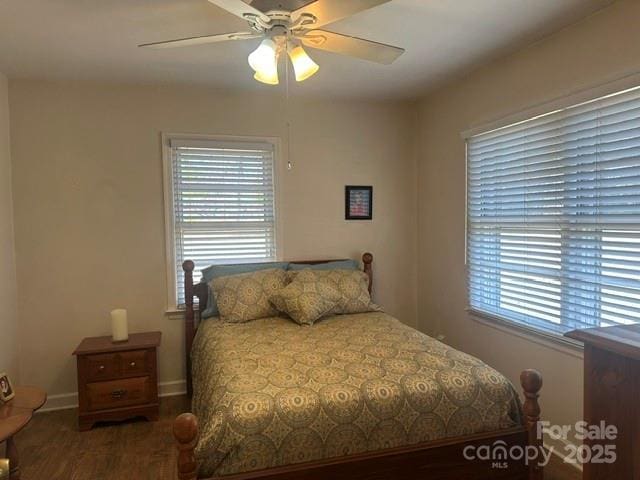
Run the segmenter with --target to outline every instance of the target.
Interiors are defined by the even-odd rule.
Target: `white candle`
[[[116,342],[124,341],[128,340],[128,335],[127,312],[125,309],[116,309],[111,312],[111,317],[112,333],[113,341]]]

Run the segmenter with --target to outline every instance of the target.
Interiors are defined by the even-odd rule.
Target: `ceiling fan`
[[[303,47],[308,47],[341,54],[387,65],[393,63],[405,50],[401,48],[324,30],[319,28],[344,18],[388,2],[391,0],[254,0],[249,4],[242,0],[207,0],[211,3],[247,21],[250,31],[192,37],[144,44],[139,47],[160,49],[190,46],[234,40],[264,39],[259,46],[248,58],[249,64],[255,72],[254,78],[261,82],[272,85],[278,85],[278,58],[286,51],[293,65],[296,80],[300,82],[309,78],[319,70],[319,66],[308,55]]]

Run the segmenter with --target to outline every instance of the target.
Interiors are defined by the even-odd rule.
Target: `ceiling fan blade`
[[[250,20],[253,18],[257,17],[268,23],[270,21],[269,17],[259,10],[243,1],[244,0],[207,0],[211,3],[237,16],[246,20]]]
[[[335,33],[323,30],[312,30],[297,38],[299,38],[305,46],[354,57],[374,62],[388,65],[392,63],[406,51],[402,48],[396,47],[355,37]]]
[[[295,21],[302,15],[313,15],[317,20],[312,27],[320,27],[382,4],[389,2],[391,0],[317,0],[293,12],[292,17]]]
[[[258,33],[248,32],[237,32],[235,33],[229,33],[214,35],[190,37],[186,38],[150,43],[138,45],[140,47],[157,49],[174,48],[206,44],[234,40],[243,40],[261,37],[262,35]]]

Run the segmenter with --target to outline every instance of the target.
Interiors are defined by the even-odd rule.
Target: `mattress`
[[[514,427],[521,424],[521,406],[515,389],[505,377],[476,358],[456,350],[403,324],[382,311],[362,314],[330,316],[311,326],[300,326],[286,318],[266,318],[242,324],[224,323],[217,319],[206,320],[199,327],[192,350],[194,392],[192,409],[199,420],[200,434],[196,452],[202,476],[225,475],[329,458]]]

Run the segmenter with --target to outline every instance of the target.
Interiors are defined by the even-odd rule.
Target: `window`
[[[170,305],[184,305],[184,284],[182,266],[184,260],[189,259],[195,262],[194,282],[199,281],[201,269],[212,264],[244,263],[276,260],[276,236],[274,170],[275,143],[271,141],[247,140],[238,141],[178,136],[169,136],[164,139],[165,155],[165,177],[168,255],[170,286]]]
[[[467,260],[470,309],[538,329],[561,334],[572,329],[640,322],[640,87],[530,119],[523,122],[468,138],[467,143]]]

